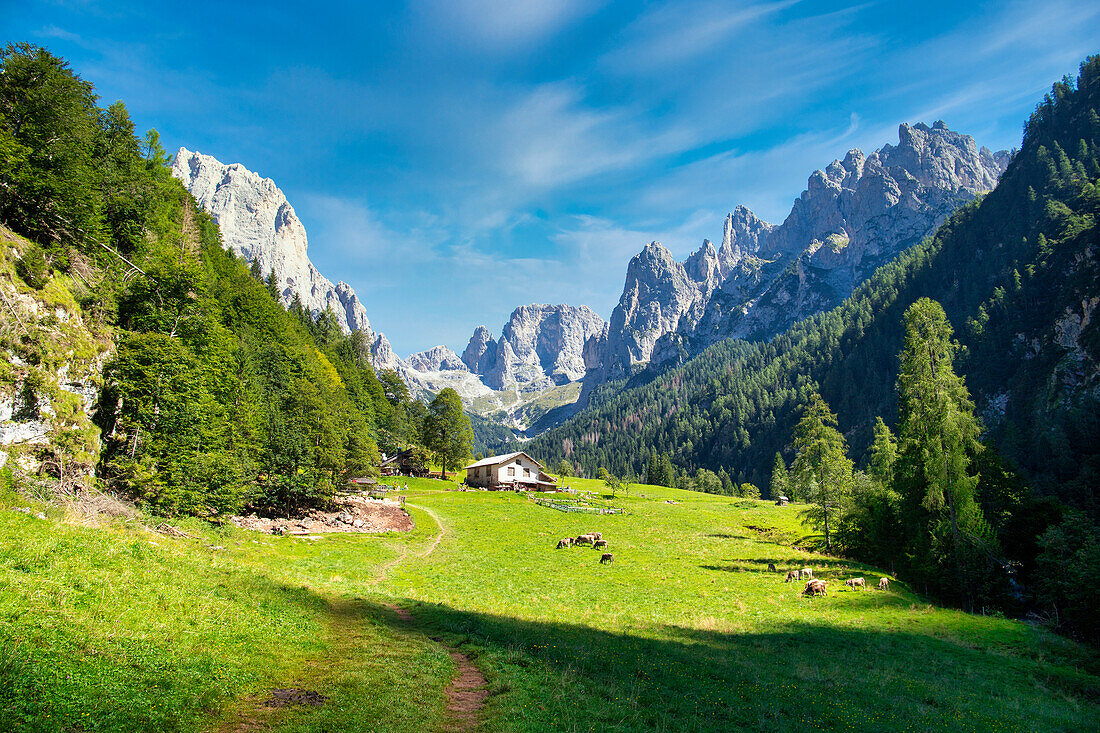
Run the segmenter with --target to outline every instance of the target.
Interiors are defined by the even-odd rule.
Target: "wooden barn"
[[[469,486],[496,489],[551,490],[557,489],[557,483],[545,470],[541,464],[523,451],[485,458],[466,467],[466,482]]]

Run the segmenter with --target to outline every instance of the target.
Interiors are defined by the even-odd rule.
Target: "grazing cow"
[[[557,544],[557,549],[561,549],[568,548],[572,546],[573,542],[572,538],[565,538],[560,540]]]
[[[602,540],[602,533],[598,532],[592,532],[588,534],[593,537],[594,540]]]
[[[800,579],[813,579],[813,570],[810,568],[803,568],[800,572]]]
[[[575,539],[574,544],[579,545],[592,545],[594,542],[594,538],[590,535],[580,535]]]
[[[597,549],[602,548],[606,549],[607,545],[607,541],[602,539],[598,539],[593,542],[593,547]]]
[[[771,572],[777,572],[775,565],[772,563],[768,563],[768,571]]]
[[[609,564],[613,563],[614,558],[613,554],[609,553],[603,553],[601,557],[600,564]]]
[[[885,577],[881,577],[878,585],[878,589],[884,591],[889,589],[889,579]]]
[[[861,577],[857,578],[850,578],[845,581],[845,585],[853,589],[858,588],[866,589],[865,579]]]
[[[812,579],[807,582],[803,592],[804,595],[815,596],[820,595],[824,596],[827,595],[825,580]]]
[[[785,582],[790,582],[794,581],[799,580],[799,572],[796,570],[790,570],[787,574]]]

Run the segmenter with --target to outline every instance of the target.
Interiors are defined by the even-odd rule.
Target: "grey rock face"
[[[491,332],[483,325],[476,328],[461,358],[471,372],[482,374],[487,373],[495,363],[496,357],[496,347]]]
[[[411,355],[406,361],[409,367],[416,370],[425,372],[436,371],[469,371],[466,365],[453,350],[445,346],[440,345],[426,351],[416,353]]]
[[[949,130],[941,121],[931,126],[901,124],[898,145],[887,145],[867,156],[857,149],[813,174],[785,221],[779,227],[765,222],[740,205],[725,220],[722,246],[715,252],[709,240],[681,266],[660,245],[650,244],[630,262],[622,299],[612,315],[608,336],[591,344],[587,353],[592,379],[601,380],[626,375],[645,362],[661,363],[694,355],[713,342],[726,338],[768,338],[806,317],[837,305],[877,268],[936,229],[951,212],[979,194],[992,189],[1009,161],[1009,154],[977,147],[973,138]]]
[[[219,226],[225,248],[250,262],[257,261],[265,277],[273,268],[278,280],[283,304],[288,306],[296,293],[304,306],[315,315],[331,307],[344,332],[363,331],[373,338],[373,334],[363,306],[350,286],[342,282],[335,285],[321,274],[307,257],[307,233],[286,197],[271,179],[262,177],[239,164],[226,165],[210,156],[180,148],[171,170]]]
[[[515,387],[525,391],[533,391],[578,380],[585,375],[584,346],[590,338],[603,333],[606,322],[586,306],[532,304],[515,309],[503,329],[499,340],[494,343],[490,332],[482,326],[475,331],[463,355],[463,361],[471,371],[482,376],[484,383],[495,390]]]

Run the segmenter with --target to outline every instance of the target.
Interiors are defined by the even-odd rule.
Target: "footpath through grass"
[[[245,726],[284,731],[432,731],[447,726],[444,691],[456,667],[434,636],[466,653],[484,672],[492,692],[481,718],[489,731],[722,730],[1091,730],[1099,728],[1097,658],[1091,650],[1017,622],[935,608],[895,581],[890,592],[844,590],[843,579],[855,573],[877,583],[874,570],[796,549],[806,535],[794,508],[637,485],[614,501],[630,514],[592,516],[555,511],[511,493],[445,491],[452,482],[409,479],[408,503],[418,529],[409,535],[347,535],[308,540],[212,529],[196,521],[180,523],[195,539],[170,539],[129,524],[81,527],[0,510],[0,730],[236,730]],[[766,566],[811,567],[829,582],[829,597],[808,599]],[[330,698],[322,707],[266,708],[261,704],[272,687],[313,688]],[[587,548],[553,549],[559,537],[602,531],[616,561],[600,566],[600,552]],[[390,602],[412,610],[419,629],[398,622]],[[576,488],[599,488],[596,482],[571,481]]]
[[[509,493],[410,493],[409,502],[433,507],[451,533],[432,556],[397,567],[382,586],[394,595],[418,601],[414,612],[462,643],[483,667],[493,689],[487,714],[501,730],[866,730],[1082,730],[1098,728],[1096,657],[1083,647],[1017,622],[935,608],[895,581],[890,592],[846,590],[843,580],[856,574],[875,584],[880,576],[873,569],[794,548],[806,534],[793,507],[636,485],[615,500],[632,514],[593,516],[558,512]],[[810,566],[830,584],[829,597],[810,599],[767,568],[769,562],[781,569]],[[600,552],[585,548],[553,549],[559,537],[600,530],[615,557],[614,565],[599,565]],[[597,488],[596,482],[571,481],[575,488]]]
[[[443,691],[454,669],[448,655],[426,639],[395,630],[391,613],[351,592],[369,588],[380,565],[430,541],[437,530],[429,518],[411,535],[330,535],[318,540],[268,536],[229,528],[215,530],[195,520],[172,523],[194,535],[194,539],[171,539],[128,521],[87,528],[64,523],[59,508],[46,520],[0,509],[0,730],[69,731],[187,731],[213,728],[231,730],[242,720],[276,730],[432,730],[444,718]],[[273,687],[321,687],[330,700],[319,709],[268,708],[261,704]]]

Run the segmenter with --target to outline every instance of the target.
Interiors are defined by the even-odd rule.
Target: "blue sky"
[[[1023,122],[1050,85],[1100,48],[1100,2],[1010,2],[634,2],[562,0],[430,0],[402,3],[329,3],[301,11],[296,3],[155,3],[0,0],[0,38],[46,45],[96,85],[104,104],[123,99],[140,129],[157,128],[170,152],[183,145],[270,176],[284,190],[308,230],[311,257],[325,275],[355,287],[375,328],[384,332],[401,355],[443,343],[461,351],[474,327],[485,323],[496,336],[513,307],[532,302],[587,304],[607,319],[620,294],[627,262],[646,242],[660,240],[682,259],[705,238],[720,239],[723,215],[739,203],[779,223],[811,173],[856,146],[868,151],[896,141],[898,123],[941,120],[994,150],[1018,146]]]

